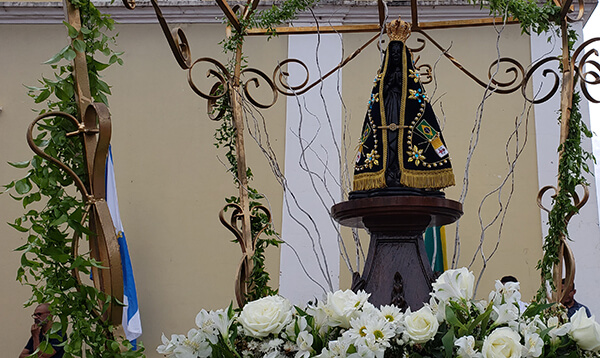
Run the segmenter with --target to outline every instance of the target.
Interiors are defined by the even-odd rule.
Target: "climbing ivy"
[[[318,0],[286,0],[265,10],[253,12],[245,19],[240,19],[240,31],[236,31],[234,27],[227,23],[233,30],[232,34],[221,42],[224,53],[233,53],[226,67],[230,73],[234,73],[235,61],[235,53],[243,44],[248,28],[260,28],[267,29],[271,36],[276,36],[274,27],[294,19],[299,11],[304,11],[316,4]],[[261,236],[257,238],[255,252],[252,258],[253,262],[253,268],[247,283],[249,289],[245,298],[250,301],[278,292],[269,286],[270,276],[265,269],[265,260],[264,253],[266,248],[270,246],[277,246],[282,243],[265,214],[259,214],[251,218],[251,233],[254,238],[264,226],[268,226]],[[233,120],[232,108],[228,96],[222,96],[214,110],[215,113],[224,113],[220,127],[215,132],[215,146],[226,150],[225,156],[229,163],[228,171],[237,175],[236,139],[236,130]],[[248,186],[249,205],[251,209],[260,205],[264,196],[255,189]],[[226,203],[239,203],[240,199],[235,195],[226,199]],[[242,54],[241,60],[242,69],[247,66],[247,58]],[[247,177],[250,181],[253,176],[251,169],[247,168]]]
[[[57,320],[51,328],[49,338],[61,338],[58,333],[62,332],[66,340],[64,347],[65,357],[142,357],[144,349],[141,343],[136,351],[130,342],[114,336],[112,324],[102,320],[101,316],[115,299],[86,284],[80,284],[72,274],[74,269],[85,275],[89,275],[93,267],[101,267],[100,263],[93,259],[87,251],[73,256],[74,237],[94,235],[85,226],[86,209],[82,198],[77,196],[73,179],[53,164],[36,155],[29,161],[8,163],[14,167],[28,170],[24,177],[4,185],[5,191],[14,199],[22,203],[25,213],[8,224],[24,235],[25,243],[16,249],[21,255],[21,264],[17,271],[17,280],[31,288],[32,294],[25,306],[46,302],[50,304],[51,311]],[[114,30],[114,20],[108,15],[101,14],[90,1],[70,0],[81,12],[82,26],[80,32],[64,21],[68,35],[73,41],[45,62],[55,71],[51,78],[42,77],[37,86],[27,86],[29,95],[36,104],[45,104],[45,109],[35,110],[40,114],[57,111],[69,114],[77,118],[79,114],[75,93],[72,61],[78,52],[86,52],[90,88],[93,101],[108,104],[107,96],[111,94],[109,86],[99,73],[115,63],[122,64],[121,54],[111,49],[115,44],[115,37],[107,34]],[[67,133],[76,131],[75,124],[60,117],[48,117],[38,123],[34,143],[49,155],[60,160],[72,169],[87,184],[83,146],[79,136],[67,136]],[[48,353],[51,348],[48,344],[41,344],[39,353]],[[81,33],[83,39],[77,39]]]
[[[559,250],[562,236],[570,240],[566,218],[579,210],[573,205],[577,185],[588,185],[583,172],[590,173],[590,169],[587,162],[594,159],[593,155],[582,148],[582,138],[591,138],[592,134],[583,121],[579,110],[580,96],[576,91],[573,96],[573,100],[567,139],[557,150],[563,151],[558,165],[558,184],[560,189],[553,198],[553,205],[548,217],[548,233],[544,240],[543,256],[537,265],[542,277],[542,284],[536,295],[536,301],[545,302],[547,297],[546,290],[546,283],[550,284],[551,288],[555,289],[552,275],[554,266],[560,264]]]

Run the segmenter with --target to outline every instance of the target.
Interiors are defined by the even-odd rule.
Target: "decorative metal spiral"
[[[235,285],[235,296],[239,307],[243,307],[246,300],[246,296],[248,292],[248,284],[245,279],[249,277],[252,271],[253,263],[252,259],[254,255],[256,247],[256,243],[261,234],[270,226],[272,222],[271,213],[265,206],[259,205],[252,207],[250,217],[258,217],[261,213],[266,216],[267,222],[248,242],[244,240],[241,226],[243,219],[243,209],[237,204],[231,203],[224,206],[219,214],[219,218],[222,224],[236,236],[235,241],[239,243],[242,253],[242,257],[238,266]],[[229,209],[233,209],[228,220],[225,217],[225,212]]]
[[[594,43],[600,43],[600,36],[589,40],[580,45],[574,52],[572,60],[576,75],[579,79],[580,86],[585,98],[594,103],[600,103],[600,99],[593,98],[588,89],[588,85],[595,85],[600,84],[600,65],[598,61],[589,58],[592,56],[598,57],[599,55],[598,50],[594,48],[588,50],[584,52],[585,48]],[[578,63],[577,63],[579,55],[583,53]]]
[[[557,297],[550,297],[552,293],[548,293],[548,300],[555,302],[560,302],[568,292],[571,285],[574,281],[575,273],[575,261],[573,253],[568,244],[567,239],[563,233],[560,237],[559,260],[559,264],[555,265],[553,269],[553,279],[556,289],[555,293]],[[582,185],[584,192],[584,196],[580,199],[576,192],[572,193],[573,203],[574,209],[568,213],[564,219],[566,226],[570,220],[587,202],[589,198],[589,191],[587,185]],[[544,187],[538,192],[537,199],[537,206],[541,209],[550,214],[550,209],[544,206],[542,202],[545,194],[550,190],[553,190],[555,194],[552,198],[559,192],[557,188],[549,185]],[[565,283],[562,282],[563,274],[563,263],[564,265],[564,273]]]
[[[92,267],[94,286],[100,291],[119,300],[123,298],[123,278],[119,246],[109,210],[106,202],[105,177],[105,166],[111,134],[110,114],[107,107],[99,102],[87,105],[81,122],[71,115],[63,112],[49,112],[39,116],[29,125],[27,132],[27,141],[30,147],[36,154],[57,166],[72,178],[86,205],[85,214],[81,221],[82,226],[88,218],[89,229],[96,234],[89,236],[89,243],[92,257],[102,263],[103,268]],[[85,148],[85,162],[88,178],[88,185],[84,184],[83,180],[65,163],[49,155],[35,143],[33,132],[41,120],[55,117],[60,117],[66,119],[76,126],[77,130],[66,135],[70,136],[80,136]],[[104,313],[95,310],[94,314],[117,325],[121,323],[122,307],[111,300],[108,310]],[[72,252],[74,258],[78,255],[80,234],[75,233],[72,245]],[[73,268],[72,274],[81,287],[81,280],[78,268]]]
[[[547,79],[543,82],[548,84],[548,77],[551,76],[549,80],[552,80],[551,88],[545,95],[541,96],[534,94],[534,98],[528,98],[526,91],[529,81],[532,80],[534,74],[545,65],[556,60],[558,66],[561,60],[557,57],[547,57],[540,60],[533,65],[526,73],[521,86],[521,93],[526,100],[534,104],[544,103],[554,96],[557,92],[560,86],[560,76],[556,70],[548,68],[543,69],[542,76]]]

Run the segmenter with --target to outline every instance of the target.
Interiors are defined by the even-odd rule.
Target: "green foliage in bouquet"
[[[92,258],[88,252],[73,255],[74,251],[73,245],[74,237],[93,235],[86,227],[86,211],[82,198],[77,197],[73,179],[53,164],[36,155],[31,160],[9,164],[16,168],[28,170],[26,176],[3,186],[13,199],[21,202],[26,212],[8,224],[26,237],[26,243],[15,250],[21,252],[21,264],[17,272],[17,280],[31,288],[32,294],[26,305],[48,302],[53,315],[59,319],[52,327],[48,338],[60,338],[57,331],[68,332],[64,347],[65,357],[141,357],[144,349],[140,344],[136,352],[130,343],[112,335],[113,327],[99,317],[106,312],[113,298],[105,295],[94,287],[79,283],[72,274],[73,270],[89,275],[92,267],[101,268],[101,264]],[[78,107],[76,101],[72,62],[78,52],[86,52],[91,93],[94,101],[108,104],[109,87],[99,73],[115,63],[122,64],[121,54],[111,49],[115,42],[115,37],[106,34],[114,29],[114,21],[107,15],[101,14],[90,1],[73,0],[72,4],[79,8],[83,25],[80,32],[64,21],[69,37],[74,41],[45,62],[55,70],[53,78],[42,78],[37,86],[27,86],[29,95],[36,104],[45,103],[48,108],[40,110],[39,114],[57,111],[78,117]],[[85,169],[83,145],[79,136],[66,136],[77,129],[73,123],[61,117],[49,116],[38,124],[34,142],[49,155],[60,160],[68,166],[87,184],[88,180]],[[83,40],[77,39],[81,33]]]

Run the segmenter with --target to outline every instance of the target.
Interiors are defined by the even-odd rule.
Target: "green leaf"
[[[444,346],[444,354],[446,358],[450,358],[453,356],[454,338],[454,329],[450,328],[442,338],[442,342]]]
[[[35,103],[40,103],[44,101],[50,96],[51,92],[47,89],[40,92],[40,93],[34,100]]]
[[[56,63],[61,60],[64,56],[65,52],[70,49],[70,45],[67,45],[51,58],[43,63],[44,64],[52,64]]]
[[[8,164],[16,168],[24,168],[28,167],[31,161],[14,162],[10,162],[9,160]]]
[[[29,179],[28,178],[24,178],[15,182],[15,189],[18,194],[23,195],[27,193],[32,189],[32,185]]]
[[[77,39],[75,40],[74,40],[72,44],[75,51],[82,53],[85,53],[86,49],[86,43],[81,40]]]
[[[19,224],[15,224],[9,223],[7,224],[12,227],[18,231],[21,232],[27,232],[28,230],[28,229],[23,227]]]
[[[67,214],[64,214],[50,223],[51,226],[58,226],[66,222],[67,222],[68,218]]]
[[[63,24],[68,28],[68,32],[69,36],[71,39],[75,39],[79,34],[79,32],[71,25],[68,22],[64,21],[63,20]]]
[[[99,80],[97,81],[98,89],[101,91],[108,94],[111,94],[110,87],[103,81]]]
[[[448,323],[457,328],[459,328],[459,332],[461,330],[465,330],[466,332],[466,326],[462,323],[460,322],[451,306],[452,305],[446,305],[445,309],[446,315],[446,319]],[[460,332],[458,336],[461,336]]]
[[[69,47],[65,53],[64,54],[64,58],[69,61],[71,61],[76,57],[76,53],[73,49]]]

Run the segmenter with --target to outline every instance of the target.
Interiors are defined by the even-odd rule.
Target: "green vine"
[[[542,259],[538,262],[537,267],[540,271],[543,283],[536,295],[536,302],[546,302],[546,281],[554,288],[553,277],[553,266],[560,264],[559,252],[561,237],[569,238],[566,218],[572,213],[576,213],[577,209],[573,204],[573,199],[578,185],[586,185],[587,181],[583,176],[583,172],[590,173],[590,169],[586,161],[594,159],[593,155],[582,148],[582,137],[591,138],[592,134],[583,121],[579,111],[580,95],[576,92],[574,93],[567,140],[557,149],[563,152],[558,168],[558,181],[560,189],[553,199],[553,206],[548,216],[549,224],[548,234],[545,238],[543,249],[544,253]]]
[[[553,30],[553,25],[560,25],[560,7],[554,4],[553,0],[548,0],[542,3],[526,0],[490,0],[486,2],[475,0],[474,3],[479,3],[481,7],[487,6],[490,10],[490,14],[494,16],[500,16],[506,19],[508,15],[518,20],[520,24],[522,33],[530,34],[532,30],[537,35]]]
[[[270,277],[269,273],[265,270],[265,251],[269,246],[278,247],[282,241],[278,240],[277,234],[269,220],[265,214],[261,213],[251,217],[251,234],[253,238],[259,233],[262,228],[266,226],[263,235],[259,236],[256,240],[254,255],[252,256],[253,268],[247,281],[249,289],[245,296],[246,300],[251,301],[271,295],[277,294],[277,290],[269,286]],[[228,171],[237,175],[236,139],[232,111],[228,98],[225,95],[219,102],[215,112],[224,111],[221,126],[215,131],[215,146],[226,150],[225,156],[229,164]],[[262,205],[260,201],[265,197],[255,189],[248,186],[249,205],[251,213],[256,206]],[[236,195],[225,199],[227,203],[231,203],[240,204],[240,199]],[[251,169],[247,168],[246,175],[249,181],[253,178]]]
[[[573,205],[577,185],[587,185],[586,179],[582,176],[584,172],[590,173],[590,169],[586,161],[595,160],[592,154],[582,148],[582,137],[591,138],[592,134],[583,121],[579,110],[580,96],[575,90],[572,97],[572,106],[569,120],[568,133],[565,143],[559,146],[558,151],[563,153],[559,160],[558,173],[558,184],[559,190],[553,198],[553,205],[548,217],[549,221],[549,229],[543,245],[543,256],[536,266],[542,277],[542,283],[535,298],[538,303],[547,301],[546,287],[547,283],[555,290],[553,279],[553,267],[560,263],[559,252],[561,237],[569,238],[567,217],[577,212],[577,208]],[[511,16],[519,21],[522,33],[530,34],[532,30],[536,35],[552,31],[560,35],[560,27],[563,20],[560,16],[560,7],[550,0],[541,3],[525,0],[490,0],[487,4],[492,15],[506,17]],[[574,45],[578,37],[574,30],[567,28],[568,52],[572,53]],[[483,1],[476,0],[482,7],[484,6]],[[565,119],[561,113],[559,123]]]
[[[114,336],[111,324],[102,320],[98,313],[103,314],[114,299],[91,286],[79,283],[71,273],[77,268],[80,273],[89,275],[93,266],[101,268],[100,263],[93,259],[88,252],[73,256],[73,237],[93,235],[85,226],[85,208],[82,198],[71,195],[75,192],[73,179],[53,164],[34,154],[32,159],[24,162],[10,163],[14,168],[28,169],[26,176],[3,186],[13,199],[21,201],[26,212],[9,225],[26,236],[26,243],[15,250],[21,252],[21,265],[17,271],[17,280],[31,288],[32,294],[25,306],[37,303],[49,303],[51,312],[57,320],[53,325],[47,338],[67,339],[64,345],[65,357],[142,357],[144,349],[141,344],[136,351],[130,342]],[[79,116],[75,92],[72,61],[78,52],[86,52],[90,88],[93,101],[108,104],[107,95],[111,94],[109,85],[101,79],[100,72],[115,63],[122,64],[121,54],[111,50],[116,38],[105,34],[114,30],[114,20],[98,11],[90,1],[70,0],[81,12],[82,26],[80,32],[68,23],[64,23],[72,43],[63,48],[45,63],[51,66],[55,71],[53,78],[42,78],[37,86],[27,86],[29,95],[36,104],[44,103],[47,108],[37,111],[42,114],[52,111],[60,111],[75,117]],[[49,155],[58,159],[68,166],[88,185],[88,180],[85,168],[83,145],[78,135],[69,137],[65,134],[78,130],[72,123],[60,117],[48,117],[37,124],[38,133],[33,141]],[[39,353],[47,353],[51,347],[47,344],[41,344]],[[81,32],[83,40],[77,39]],[[106,62],[99,61],[103,56]]]
[[[237,49],[242,47],[248,28],[267,28],[271,36],[275,36],[275,26],[285,23],[295,18],[298,12],[306,10],[316,4],[318,0],[286,0],[265,10],[251,13],[246,19],[238,13],[240,24],[240,31],[235,31],[234,27],[229,24],[234,30],[231,36],[221,41],[224,53],[235,53]],[[256,245],[253,257],[253,269],[250,274],[247,282],[249,289],[245,298],[250,301],[277,293],[277,291],[269,286],[270,277],[265,268],[265,249],[270,246],[278,247],[281,242],[265,214],[261,214],[251,217],[251,234],[254,238],[263,227],[267,227],[261,236],[256,239]],[[223,96],[218,102],[214,110],[215,113],[223,113],[221,125],[215,132],[215,146],[226,150],[225,156],[229,164],[228,171],[237,176],[236,141],[235,137],[236,131],[233,121],[233,111],[228,96]],[[264,199],[263,195],[248,185],[248,194],[250,201],[250,212],[255,207],[261,205],[260,200]],[[235,55],[230,58],[227,69],[232,74],[235,66]],[[239,203],[239,197],[233,196],[226,199],[226,203]],[[247,58],[242,55],[241,60],[242,69],[247,66]],[[250,181],[253,176],[251,169],[247,168],[246,176]]]

